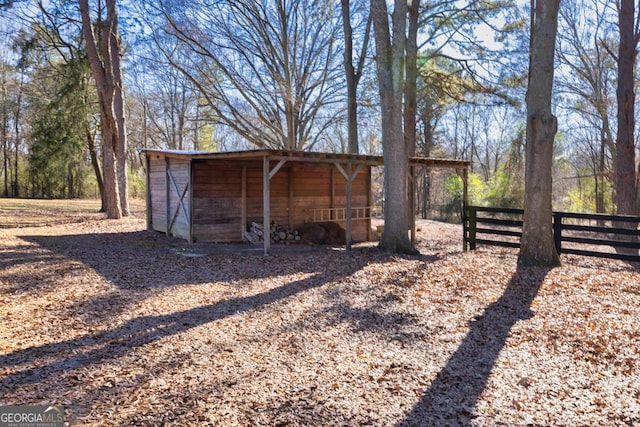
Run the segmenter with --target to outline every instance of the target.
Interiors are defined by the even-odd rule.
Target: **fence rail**
[[[637,226],[640,222],[640,217],[615,215],[560,212],[553,212],[553,232],[556,249],[559,254],[572,254],[629,261],[640,262],[640,256],[636,254],[640,248],[640,231]],[[468,206],[464,208],[463,223],[463,244],[465,250],[469,249],[474,250],[478,244],[519,248],[523,222],[522,217],[525,212],[521,209]],[[625,249],[634,249],[634,254],[624,253]],[[592,246],[596,246],[601,250],[596,250]],[[596,221],[596,226],[590,223]],[[628,228],[622,225],[628,223]]]

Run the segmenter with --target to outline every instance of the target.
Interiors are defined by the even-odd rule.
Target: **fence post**
[[[470,250],[476,250],[476,225],[477,211],[477,207],[473,206],[469,206],[469,244]]]
[[[553,232],[555,247],[558,255],[562,254],[561,253],[562,229],[562,212],[553,212]]]
[[[468,249],[468,206],[465,204],[463,204],[462,209],[462,214],[463,236],[463,251],[467,251]]]

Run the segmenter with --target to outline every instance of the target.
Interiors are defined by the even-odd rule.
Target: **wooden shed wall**
[[[241,219],[242,185],[243,181],[242,174],[242,165],[235,162],[218,162],[214,164],[209,163],[195,162],[193,166],[193,227],[194,239],[202,241],[236,241],[241,240]]]
[[[240,241],[248,223],[254,222],[262,224],[263,218],[263,175],[262,162],[207,160],[193,162],[193,235],[196,241]],[[304,224],[308,209],[324,209],[346,207],[346,180],[331,164],[304,163],[288,162],[270,180],[270,203],[271,221],[293,229],[298,229]],[[353,192],[352,203],[353,207],[362,207],[370,205],[369,186],[369,169],[364,167],[353,183]],[[363,241],[368,238],[370,220],[353,221],[352,237],[356,241]],[[344,229],[345,222],[339,222]]]
[[[167,223],[166,216],[166,166],[164,157],[155,156],[151,156],[148,163],[149,185],[148,191],[150,192],[149,197],[150,208],[148,206],[148,214],[150,217],[149,224],[153,230],[166,232]]]
[[[170,158],[155,155],[149,157],[149,169],[150,199],[151,207],[149,211],[151,216],[150,224],[152,229],[186,239],[190,238],[190,176],[190,160]]]
[[[326,164],[296,164],[297,168],[294,171],[294,211],[297,227],[303,224],[306,218],[311,216],[311,210],[320,209],[346,208],[346,189],[347,181],[334,165]],[[364,167],[352,183],[352,207],[366,207],[371,205],[370,192],[370,169]],[[367,241],[369,234],[370,220],[352,221],[352,237],[354,241]],[[333,220],[346,229],[346,221]]]

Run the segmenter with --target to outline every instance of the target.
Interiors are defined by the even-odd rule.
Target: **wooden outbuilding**
[[[272,150],[258,150],[213,153],[144,149],[140,152],[145,155],[147,176],[147,228],[185,239],[189,241],[226,242],[241,242],[249,224],[259,222],[267,231],[272,223],[280,224],[291,230],[298,229],[311,222],[335,222],[345,229],[347,250],[353,241],[371,241],[371,218],[372,212],[371,173],[372,167],[383,165],[383,157],[377,156]],[[412,158],[410,163],[413,176],[416,165],[453,168],[462,174],[466,186],[466,172],[469,162],[453,160]],[[270,239],[264,238],[264,253],[269,253]],[[415,225],[411,234],[415,237]]]

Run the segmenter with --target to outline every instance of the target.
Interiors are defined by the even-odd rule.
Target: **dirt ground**
[[[256,246],[190,243],[145,230],[144,203],[134,202],[133,216],[122,220],[104,220],[95,202],[13,201],[0,198],[0,404],[63,404],[69,426],[173,425],[348,426],[640,425],[640,273],[637,265],[565,255],[562,266],[552,270],[518,267],[516,250],[482,247],[473,252],[462,252],[460,226],[419,220],[418,256],[394,256],[378,251],[374,244],[359,244],[349,254],[339,247],[275,246],[267,258]]]

